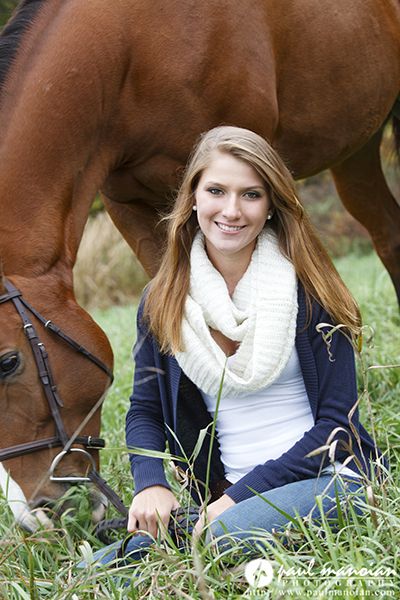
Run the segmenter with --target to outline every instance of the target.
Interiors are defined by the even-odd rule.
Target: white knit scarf
[[[267,387],[276,380],[286,365],[294,346],[297,312],[297,278],[292,263],[283,256],[279,248],[276,235],[271,230],[263,230],[259,236],[249,266],[230,297],[227,286],[221,274],[214,268],[206,253],[203,234],[199,231],[196,235],[191,250],[191,270],[189,291],[186,301],[182,326],[182,338],[184,351],[176,354],[176,358],[183,371],[196,386],[209,395],[217,396],[225,367],[222,397],[233,396]],[[212,337],[209,328],[219,331],[228,338],[240,343],[232,364],[226,365],[226,355]]]

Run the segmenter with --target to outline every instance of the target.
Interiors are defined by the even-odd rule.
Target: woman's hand
[[[144,489],[135,496],[130,507],[129,512],[128,524],[127,528],[128,532],[134,532],[138,530],[142,530],[146,531],[155,538],[157,537],[157,531],[159,527],[161,535],[167,530],[171,511],[180,506],[174,494],[167,487],[156,485]]]
[[[235,503],[227,494],[223,494],[219,499],[212,503],[207,506],[207,522],[210,522],[217,518],[223,512],[235,504]],[[202,511],[198,520],[194,528],[193,533],[194,537],[198,538],[201,534],[205,525],[205,511]]]

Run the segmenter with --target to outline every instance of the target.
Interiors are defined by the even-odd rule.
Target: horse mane
[[[3,88],[6,78],[14,60],[24,35],[28,28],[34,21],[40,9],[47,0],[23,0],[19,5],[10,20],[3,29],[0,35],[0,89]]]

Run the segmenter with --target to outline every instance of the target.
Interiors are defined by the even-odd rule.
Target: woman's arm
[[[155,363],[154,350],[152,339],[143,323],[142,317],[143,309],[143,298],[138,308],[137,319],[137,339],[134,349],[135,370],[133,392],[130,399],[131,404],[126,417],[126,441],[128,449],[134,447],[165,452],[166,439],[164,422],[160,396],[159,378],[163,377]],[[146,488],[153,486],[162,486],[169,489],[169,485],[165,476],[162,458],[147,457],[131,453],[130,457],[132,473],[134,478],[136,495]]]
[[[295,481],[317,476],[323,459],[323,467],[328,463],[328,456],[319,455],[307,458],[306,455],[326,443],[333,430],[338,427],[342,427],[351,435],[353,446],[357,443],[350,431],[348,414],[357,401],[357,394],[354,352],[351,344],[339,330],[333,335],[330,351],[334,361],[330,362],[326,345],[320,333],[316,332],[315,325],[320,322],[330,323],[331,321],[327,313],[317,306],[310,327],[309,334],[313,358],[315,363],[318,382],[318,403],[315,424],[296,444],[278,458],[259,465],[224,492],[235,502],[239,502],[254,495],[250,488],[260,493]],[[347,452],[338,444],[335,459],[342,460],[347,456]],[[358,427],[358,416],[357,411],[353,417],[354,426]],[[348,441],[349,436],[341,433],[337,437]]]
[[[137,319],[137,340],[133,352],[135,363],[135,368],[133,392],[130,399],[131,403],[126,418],[126,441],[128,449],[133,447],[164,452],[166,442],[164,422],[160,394],[160,377],[164,377],[156,365],[153,341],[143,323],[142,315],[143,311],[143,298],[138,308]],[[132,472],[135,483],[135,495],[130,507],[127,530],[132,533],[138,530],[146,531],[155,538],[160,527],[161,536],[167,529],[171,510],[178,508],[179,504],[166,479],[162,458],[149,457],[131,453],[130,457]]]

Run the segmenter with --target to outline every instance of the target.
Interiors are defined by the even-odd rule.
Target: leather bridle
[[[22,294],[8,279],[2,278],[7,293],[0,296],[0,303],[11,302],[14,306],[23,324],[23,329],[31,348],[43,390],[46,397],[55,426],[56,435],[52,437],[16,445],[6,448],[0,449],[0,462],[42,450],[57,447],[62,447],[62,451],[57,454],[49,468],[50,477],[51,481],[76,483],[92,481],[122,515],[126,516],[128,511],[118,496],[101,477],[96,469],[93,457],[87,450],[92,449],[100,449],[105,447],[104,439],[83,435],[76,435],[68,436],[60,410],[64,405],[58,393],[51,369],[48,355],[46,349],[29,317],[28,312],[36,318],[42,325],[70,347],[84,356],[107,374],[112,383],[114,374],[103,362],[84,347],[71,338],[51,321],[46,319],[24,299]],[[64,457],[72,452],[84,454],[90,467],[86,475],[61,476],[56,474],[56,469]],[[73,447],[74,443],[82,446],[86,449]]]

